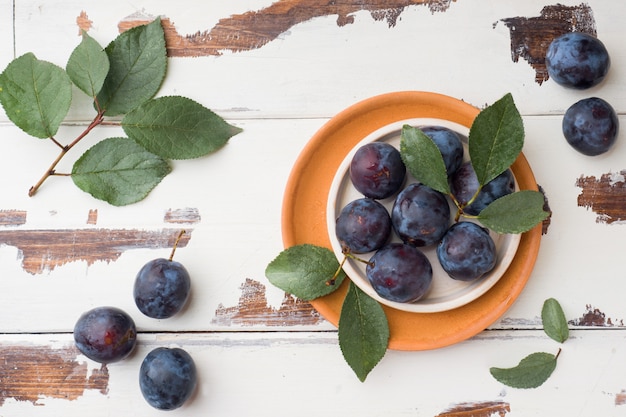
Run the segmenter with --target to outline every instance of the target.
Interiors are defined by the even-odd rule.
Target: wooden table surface
[[[26,193],[55,156],[55,149],[23,133],[0,112],[0,295],[0,416],[58,416],[161,415],[143,400],[138,386],[138,369],[145,354],[156,346],[179,346],[191,353],[199,369],[199,386],[191,401],[171,414],[190,416],[471,416],[626,416],[626,277],[624,257],[626,202],[626,143],[623,133],[610,153],[596,157],[583,156],[568,146],[560,130],[563,113],[574,102],[589,96],[602,97],[615,107],[624,125],[626,108],[626,54],[624,50],[626,3],[610,0],[544,2],[537,0],[382,0],[333,2],[318,0],[143,1],[123,2],[0,0],[0,69],[25,52],[64,67],[82,28],[104,46],[125,29],[161,16],[168,44],[168,73],[160,95],[177,94],[193,98],[243,130],[216,154],[195,160],[173,162],[173,171],[143,202],[116,208],[88,196],[66,178],[51,178],[33,198]],[[281,211],[284,190],[295,160],[315,132],[342,109],[377,94],[413,90],[443,93],[481,108],[511,91],[525,122],[526,140],[523,150],[553,212],[545,226],[534,271],[519,298],[496,322],[474,337],[445,348],[422,351],[389,351],[363,384],[345,363],[338,345],[336,328],[306,302],[300,301],[268,283],[264,268],[282,250]],[[193,298],[183,314],[165,321],[141,316],[131,296],[135,274],[148,259],[168,256],[174,238],[182,227],[190,231],[175,255],[193,275]],[[553,34],[575,30],[594,33],[604,42],[613,60],[609,75],[601,85],[585,91],[567,90],[547,78],[542,56]],[[130,312],[139,327],[138,347],[128,360],[103,366],[84,358],[73,345],[72,328],[82,312],[100,305],[113,305]],[[511,367],[533,351],[555,352],[562,348],[555,373],[539,388],[525,390],[506,387],[489,375],[490,366]],[[561,347],[543,333],[540,312],[545,298],[558,299],[569,323],[571,337]],[[77,95],[59,137],[74,138],[94,116],[89,100]],[[123,134],[115,120],[93,132],[93,140]],[[91,144],[82,142],[72,153],[76,158]],[[58,168],[71,169],[69,159]]]

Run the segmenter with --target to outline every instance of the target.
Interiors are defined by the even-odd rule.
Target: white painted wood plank
[[[129,359],[108,366],[108,389],[105,394],[87,388],[83,395],[74,400],[42,397],[36,403],[6,399],[1,411],[8,415],[54,416],[61,414],[68,416],[91,415],[95,417],[115,414],[149,416],[157,414],[144,401],[138,388],[137,373],[143,358],[151,349],[162,346],[183,347],[192,355],[199,371],[199,390],[189,403],[174,413],[191,416],[206,414],[221,416],[242,415],[272,416],[295,412],[303,417],[340,412],[347,416],[376,416],[383,415],[432,417],[465,405],[488,403],[510,407],[507,416],[552,415],[623,415],[626,363],[626,345],[623,331],[576,331],[561,347],[539,331],[509,332],[492,332],[450,348],[423,352],[389,352],[362,384],[341,357],[335,334],[313,333],[233,334],[229,333],[182,335],[141,335],[137,350]],[[488,368],[514,366],[523,356],[538,351],[555,352],[562,347],[555,372],[540,388],[527,390],[505,387],[490,376]],[[71,335],[2,335],[0,349],[17,345],[72,347]],[[99,368],[98,364],[87,361],[89,373]],[[81,355],[76,361],[86,360]]]
[[[193,229],[191,243],[177,252],[177,258],[186,265],[194,277],[193,300],[188,310],[180,317],[162,321],[147,319],[138,314],[131,297],[132,283],[139,268],[151,258],[169,256],[169,249],[125,249],[119,259],[88,264],[84,261],[71,262],[40,272],[27,272],[22,265],[25,254],[13,244],[0,245],[0,271],[8,279],[0,280],[0,293],[13,294],[0,305],[0,315],[6,319],[2,331],[69,331],[81,312],[97,305],[113,304],[134,312],[140,328],[152,330],[274,330],[258,323],[254,326],[217,320],[216,311],[221,308],[237,308],[248,279],[259,285],[270,309],[280,309],[284,293],[271,285],[264,277],[265,266],[282,250],[280,218],[284,187],[294,162],[309,139],[324,123],[323,119],[295,120],[243,120],[233,121],[245,131],[233,138],[226,148],[211,156],[194,161],[175,162],[173,171],[142,203],[122,208],[112,207],[93,199],[78,189],[66,178],[51,178],[34,198],[28,198],[25,192],[57,153],[53,146],[26,136],[14,127],[0,126],[0,134],[11,153],[0,154],[0,186],[5,197],[0,209],[27,211],[27,222],[21,226],[1,227],[0,231],[119,229],[152,231],[181,226],[163,222],[164,214],[169,209],[196,208],[201,220],[188,226]],[[547,234],[543,237],[537,264],[527,286],[516,303],[493,328],[538,327],[542,302],[552,296],[562,303],[569,321],[584,316],[588,305],[597,308],[615,323],[626,316],[622,300],[624,284],[620,278],[622,225],[596,223],[594,213],[576,204],[581,189],[574,184],[580,175],[597,175],[623,169],[624,142],[620,141],[609,155],[596,158],[583,157],[571,149],[562,136],[559,116],[525,117],[527,136],[524,150],[539,184],[544,188],[554,213]],[[82,144],[63,165],[66,171],[84,149],[99,138],[121,134],[120,128],[108,127],[94,132],[93,142]],[[97,225],[87,225],[89,210],[98,210]],[[65,127],[62,132],[71,138],[81,130],[76,127]],[[313,329],[332,329],[331,325],[315,323]],[[294,330],[308,329],[309,323]]]
[[[386,21],[375,21],[368,12],[354,13],[354,23],[339,27],[336,16],[319,17],[296,25],[265,46],[248,52],[226,53],[219,57],[171,58],[171,69],[162,92],[186,95],[229,117],[306,116],[331,116],[353,103],[377,94],[400,90],[423,90],[444,93],[480,106],[494,101],[507,92],[513,93],[523,114],[560,113],[582,96],[601,95],[622,112],[626,109],[623,78],[626,71],[626,57],[621,51],[621,23],[615,18],[626,5],[608,0],[598,0],[591,4],[599,38],[605,42],[613,60],[610,76],[602,86],[585,92],[566,90],[549,81],[540,86],[534,82],[534,71],[524,60],[514,63],[511,58],[509,29],[499,20],[510,17],[537,17],[546,3],[538,0],[521,3],[513,0],[486,3],[475,0],[452,2],[447,11],[432,14],[425,6],[408,6],[392,28]],[[32,51],[63,66],[78,40],[75,20],[81,11],[85,11],[93,22],[93,36],[105,45],[116,35],[117,23],[136,12],[167,16],[184,35],[211,29],[217,20],[247,11],[258,11],[270,5],[271,1],[233,2],[218,7],[190,1],[183,7],[162,1],[109,4],[86,3],[75,0],[62,2],[62,7],[31,1],[17,2],[17,54]],[[84,111],[77,109],[71,113],[74,118],[85,118]],[[571,0],[560,3],[576,7],[580,2]]]
[[[14,53],[13,20],[13,2],[10,0],[0,0],[0,68],[4,69],[13,57]]]

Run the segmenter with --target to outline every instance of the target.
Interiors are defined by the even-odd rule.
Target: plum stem
[[[174,244],[170,255],[168,259],[171,262],[173,260],[175,252],[180,241],[182,237],[186,232],[186,230],[182,229],[179,233]]]

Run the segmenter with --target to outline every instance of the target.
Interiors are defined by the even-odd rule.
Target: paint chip
[[[164,223],[185,224],[195,224],[201,222],[201,217],[198,208],[181,208],[183,209],[168,210],[165,214],[164,219]]]
[[[586,176],[581,175],[576,182],[576,186],[583,190],[578,197],[578,206],[590,209],[597,214],[596,223],[604,223],[608,224],[625,221],[626,219],[626,182],[623,181],[626,174],[626,169],[616,173],[608,173],[604,174],[598,179],[594,176]]]
[[[27,215],[27,211],[17,210],[0,210],[0,226],[20,226],[26,223]]]
[[[545,6],[538,17],[511,17],[500,20],[508,27],[510,32],[512,61],[517,63],[520,57],[527,61],[535,71],[535,81],[540,85],[549,78],[545,64],[545,56],[549,45],[553,39],[563,34],[574,31],[587,33],[596,36],[596,25],[592,10],[585,2],[577,6],[567,6],[560,4]]]
[[[568,323],[574,326],[589,327],[624,327],[624,319],[615,319],[607,318],[605,313],[589,304],[587,304],[585,313],[579,318],[574,320],[570,320]]]
[[[2,345],[0,349],[0,379],[2,383],[0,391],[0,406],[9,398],[42,406],[41,399],[48,398],[74,400],[81,396],[88,390],[96,391],[104,395],[108,393],[109,372],[106,366],[102,365],[99,369],[89,370],[86,362],[78,362],[77,357],[79,353],[75,347],[59,348],[52,348],[48,346],[40,346]]]
[[[448,409],[442,413],[439,414],[435,417],[491,417],[497,415],[503,417],[510,411],[510,407],[509,403],[498,401],[489,401],[485,402],[465,402],[457,404]]]
[[[270,326],[289,326],[316,325],[325,321],[320,314],[308,303],[297,299],[286,293],[280,308],[276,309],[268,305],[265,293],[265,286],[259,282],[248,278],[241,287],[242,293],[237,306],[226,307],[221,304],[217,308],[215,316],[212,320],[213,324],[225,326],[238,325],[251,326],[255,325]]]

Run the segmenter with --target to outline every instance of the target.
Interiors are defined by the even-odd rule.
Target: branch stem
[[[59,143],[55,138],[50,138],[57,146],[61,147],[61,151],[37,183],[30,188],[28,192],[28,196],[34,196],[43,183],[52,175],[57,175],[55,171],[58,164],[69,151],[77,144],[94,128],[103,122],[104,115],[104,111],[100,110],[92,121],[82,133],[68,145],[64,146]]]

